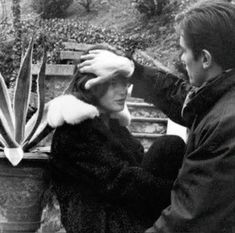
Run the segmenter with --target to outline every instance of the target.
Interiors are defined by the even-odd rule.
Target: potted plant
[[[15,86],[13,98],[11,99],[3,78],[0,73],[0,148],[4,152],[0,152],[0,232],[8,233],[19,232],[35,232],[40,226],[41,214],[42,210],[41,201],[43,193],[46,188],[46,182],[44,178],[44,174],[48,160],[46,154],[38,153],[30,153],[30,149],[36,145],[44,137],[53,129],[47,125],[46,116],[48,105],[44,103],[44,85],[46,62],[46,53],[44,49],[42,64],[37,79],[37,88],[38,104],[36,113],[26,122],[29,105],[31,92],[32,80],[31,70],[33,47],[33,38],[32,38],[21,64]]]

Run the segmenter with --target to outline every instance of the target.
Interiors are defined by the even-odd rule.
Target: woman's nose
[[[126,85],[126,87],[121,89],[121,94],[126,95],[127,95],[128,91],[128,87]]]
[[[122,86],[124,85],[120,86],[120,88],[118,90],[120,95],[125,96],[127,95],[128,91],[128,87],[126,86]]]

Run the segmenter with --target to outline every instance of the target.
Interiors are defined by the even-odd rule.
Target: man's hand
[[[134,70],[134,62],[125,57],[117,55],[114,53],[110,51],[106,50],[92,50],[88,53],[90,54],[83,55],[82,54],[81,59],[85,60],[85,61],[78,65],[80,72],[85,73],[92,73],[96,75],[98,77],[88,81],[85,85],[85,89],[89,89],[93,86],[111,79],[117,75],[121,75],[128,78],[129,77],[133,74]]]

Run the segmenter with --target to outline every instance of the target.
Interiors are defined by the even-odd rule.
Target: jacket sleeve
[[[121,147],[110,144],[108,136],[91,126],[92,122],[93,121],[87,120],[77,126],[65,125],[57,129],[54,135],[52,145],[52,164],[63,174],[70,177],[78,182],[86,185],[92,189],[104,198],[114,201],[137,204],[143,204],[146,206],[154,206],[158,199],[158,195],[164,192],[164,184],[159,181],[149,173],[145,171],[141,168],[136,166],[130,166],[128,162],[123,158],[127,155],[121,155],[122,151]]]
[[[234,170],[235,166],[235,125],[234,116],[221,112],[217,114],[223,114],[223,118],[219,121],[215,121],[215,116],[212,116],[208,127],[201,132],[202,137],[199,140],[198,145],[193,152],[189,154],[185,160],[182,168],[172,190],[171,205],[163,211],[160,217],[149,232],[155,233],[198,232],[202,233],[223,232],[232,232],[235,226],[234,212],[235,208],[235,174]],[[194,136],[188,140],[195,140]]]
[[[130,79],[131,83],[133,84],[133,88],[132,95],[134,97],[144,98],[146,102],[152,103],[158,108],[163,111],[166,115],[174,121],[182,125],[186,126],[185,123],[181,117],[181,110],[185,99],[188,92],[191,88],[191,86],[183,80],[174,75],[170,73],[163,72],[156,69],[141,65],[135,62],[135,69],[134,73]]]

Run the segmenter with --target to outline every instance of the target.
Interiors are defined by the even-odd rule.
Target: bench
[[[75,66],[76,65],[68,64],[47,64],[46,67],[46,75],[49,76],[70,76],[74,74]],[[31,69],[32,75],[37,75],[39,73],[40,65],[41,64],[33,64],[32,67],[32,71]]]

